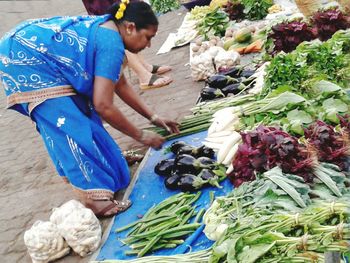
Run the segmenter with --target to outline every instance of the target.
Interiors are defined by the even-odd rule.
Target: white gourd
[[[33,263],[44,263],[56,260],[68,254],[70,250],[67,243],[60,234],[58,230],[56,225],[51,222],[36,221],[31,228],[24,233],[24,242],[27,248]]]
[[[94,214],[91,209],[85,208],[82,204],[75,200],[72,200],[55,209],[54,210],[50,218],[51,222],[57,225],[57,228],[60,233],[65,239],[70,247],[78,254],[83,257],[97,250],[100,244],[101,240],[102,230],[99,221]]]

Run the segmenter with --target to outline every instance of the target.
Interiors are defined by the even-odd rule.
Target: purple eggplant
[[[207,79],[206,82],[207,83],[209,87],[217,89],[221,89],[233,83],[237,83],[238,81],[238,80],[229,76],[221,75],[214,75]]]
[[[180,149],[185,146],[189,146],[184,142],[182,141],[177,141],[173,142],[170,146],[170,151],[175,154],[178,154],[179,149]]]
[[[217,163],[213,160],[209,158],[205,157],[200,157],[197,159],[194,157],[190,155],[186,154],[180,154],[182,155],[178,155],[175,159],[174,166],[174,170],[178,171],[180,174],[184,174],[188,173],[192,174],[196,174],[201,170],[205,168],[209,168],[210,169],[215,167]]]
[[[156,173],[161,176],[165,176],[167,177],[171,176],[174,166],[174,159],[166,159],[164,160],[163,160],[158,163],[157,164],[154,169],[155,173]]]
[[[234,95],[238,94],[241,90],[240,88],[241,84],[239,83],[234,83],[236,84],[232,84],[225,87],[221,90],[226,97],[229,94],[234,94]]]
[[[207,157],[212,159],[213,157],[214,159],[215,154],[214,150],[210,148],[205,146],[206,145],[203,145],[201,146],[196,149],[197,151],[196,157]]]
[[[181,177],[179,174],[175,173],[173,173],[170,177],[166,178],[165,183],[166,188],[167,188],[171,190],[177,190],[178,188],[178,183]]]
[[[177,184],[178,184],[178,189],[185,192],[189,191],[191,192],[199,189],[203,187],[206,183],[207,182],[203,180],[199,177],[192,174],[182,174]]]
[[[206,87],[203,88],[200,93],[200,96],[203,101],[216,99],[217,98],[225,97],[225,96],[220,89],[215,88],[206,86]]]

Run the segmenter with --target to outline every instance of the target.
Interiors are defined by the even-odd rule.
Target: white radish
[[[226,175],[229,175],[232,171],[233,173],[234,168],[232,163],[231,163],[226,171]]]
[[[232,124],[236,122],[237,118],[237,116],[235,115],[230,115],[232,116],[228,116],[227,118],[220,122],[218,124],[216,127],[215,131],[218,132],[223,131],[228,127],[232,126]]]
[[[215,112],[213,115],[214,118],[224,118],[228,115],[232,115],[233,109],[236,107],[228,107],[221,109]]]
[[[218,163],[222,163],[227,155],[228,155],[228,153],[235,144],[240,140],[241,140],[241,135],[237,132],[233,132],[233,133],[226,142],[224,142],[219,150],[217,157],[217,161]]]
[[[234,145],[229,151],[227,155],[222,163],[223,165],[228,166],[232,161],[235,155],[238,150],[238,147],[240,143],[240,141]]]
[[[233,133],[230,131],[223,131],[219,132],[216,132],[211,134],[210,137],[212,138],[221,137],[225,137],[230,135]]]
[[[216,143],[222,143],[226,141],[229,138],[230,134],[229,136],[213,137],[211,136],[206,138],[205,141]]]

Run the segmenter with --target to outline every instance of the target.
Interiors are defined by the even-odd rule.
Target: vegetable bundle
[[[260,126],[254,131],[245,133],[241,133],[243,143],[239,145],[238,150],[232,164],[233,166],[233,170],[228,176],[232,183],[236,186],[238,186],[245,181],[250,181],[255,180],[255,174],[267,171],[276,166],[279,166],[286,173],[296,174],[302,177],[305,182],[312,182],[313,178],[312,173],[313,166],[315,165],[315,159],[305,146],[299,143],[296,138],[281,130],[273,127],[268,127]]]
[[[192,233],[200,226],[199,222],[204,211],[196,212],[193,204],[197,201],[200,196],[201,192],[194,194],[188,194],[180,193],[170,197],[149,210],[143,217],[143,218],[128,225],[116,230],[116,232],[120,232],[132,228],[125,239],[122,240],[123,243],[129,245],[132,249],[131,251],[127,251],[126,254],[132,255],[136,255],[139,257],[156,250],[164,248],[174,248],[184,242],[183,238]],[[189,223],[193,218],[194,218],[193,222]]]

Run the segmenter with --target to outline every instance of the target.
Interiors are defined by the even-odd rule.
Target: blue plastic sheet
[[[148,209],[174,194],[179,192],[170,190],[165,187],[163,178],[154,173],[154,168],[157,163],[164,159],[173,157],[173,153],[165,153],[164,148],[168,147],[174,141],[179,140],[184,141],[193,146],[200,146],[207,135],[206,131],[169,141],[164,145],[163,150],[156,151],[152,149],[143,167],[139,174],[138,178],[130,196],[133,205],[125,212],[116,216],[115,220],[107,240],[101,249],[99,254],[96,260],[117,259],[132,259],[136,256],[126,256],[124,251],[132,250],[127,246],[122,244],[120,240],[124,238],[130,229],[116,234],[115,230],[137,220],[148,211]],[[213,242],[207,239],[203,232],[203,226],[185,240],[185,243],[174,249],[165,249],[157,251],[152,255],[164,255],[183,254],[190,251],[197,251],[205,249],[211,246]],[[215,196],[219,196],[226,195],[232,191],[233,187],[227,179],[221,182],[222,188],[210,187],[201,189],[202,193],[201,197],[196,201],[197,210],[209,207],[210,200],[209,193],[214,190]]]

